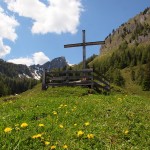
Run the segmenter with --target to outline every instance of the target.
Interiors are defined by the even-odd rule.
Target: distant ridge
[[[88,65],[107,77],[110,80],[111,84],[119,86],[126,90],[130,92],[137,93],[143,91],[150,91],[150,7],[149,7],[145,9],[145,10],[129,20],[128,22],[124,23],[119,27],[115,30],[113,29],[112,33],[109,34],[105,39],[105,43],[100,49],[100,55],[95,58],[90,63],[89,61]]]
[[[65,58],[66,57],[61,56],[61,57],[54,58],[53,60],[47,62],[42,65],[37,64],[39,65],[33,65],[29,66],[29,68],[33,75],[35,75],[35,74],[39,76],[42,76],[43,69],[50,69],[48,70],[57,69],[61,69],[68,66],[68,64]]]
[[[114,28],[111,33],[105,38],[105,45],[102,46],[100,50],[100,54],[105,54],[105,53],[115,49],[119,48],[119,47],[124,41],[127,42],[128,46],[133,46],[136,44],[148,44],[150,40],[150,7],[148,7],[142,12],[134,17],[130,19],[125,23],[123,23],[120,27],[115,30]]]

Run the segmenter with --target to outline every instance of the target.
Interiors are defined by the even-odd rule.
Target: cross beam
[[[105,41],[101,41],[91,42],[85,42],[85,30],[82,30],[83,43],[82,41],[82,43],[70,44],[64,45],[64,48],[77,47],[78,47],[82,46],[83,48],[83,69],[87,68],[86,67],[86,46],[97,45],[105,44]]]

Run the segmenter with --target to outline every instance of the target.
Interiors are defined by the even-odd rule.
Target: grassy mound
[[[92,150],[115,149],[148,149],[150,143],[148,130],[149,126],[148,118],[149,116],[149,98],[144,98],[140,96],[120,95],[114,94],[107,96],[96,94],[88,94],[89,89],[77,87],[70,87],[50,88],[46,91],[41,91],[41,85],[35,86],[35,88],[20,95],[2,98],[0,100],[0,147],[2,150],[11,149],[15,150],[20,149],[27,150],[31,149],[40,150],[55,149],[60,150],[64,149],[75,150]]]

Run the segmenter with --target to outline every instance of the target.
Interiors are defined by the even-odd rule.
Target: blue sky
[[[114,29],[118,28],[121,24],[127,21],[131,18],[138,14],[146,8],[150,6],[150,0],[130,0],[125,1],[117,0],[0,0],[0,58],[10,62],[26,64],[28,65],[35,64],[42,64],[47,61],[53,59],[57,57],[64,56],[70,64],[74,64],[78,63],[82,61],[82,47],[74,48],[69,48],[65,49],[64,46],[65,44],[78,43],[82,42],[82,30],[85,29],[86,31],[86,42],[99,41],[104,40],[107,35]],[[100,46],[88,46],[86,49],[88,57],[94,54],[99,54]]]

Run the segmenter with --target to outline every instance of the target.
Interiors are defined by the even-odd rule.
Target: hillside
[[[128,89],[128,80],[132,80],[134,82],[131,82],[133,89],[132,88],[133,93],[139,91],[139,89],[146,91],[150,91],[150,8],[148,8],[133,18],[128,21],[128,22],[121,25],[118,29],[114,30],[113,31],[105,40],[105,45],[101,46],[101,54],[88,64],[90,67],[94,67],[94,69],[95,69],[106,76],[110,81],[113,84],[120,86],[125,89]],[[128,68],[128,74],[124,74],[123,70]]]
[[[42,65],[33,65],[28,67],[28,66],[20,64],[14,64],[9,62],[3,61],[5,60],[0,59],[0,96],[8,95],[13,94],[20,93],[32,88],[34,86],[38,83],[41,78],[43,71],[43,69],[47,69],[51,70],[54,69],[61,69],[67,67],[68,65],[67,61],[66,61],[65,57],[59,57],[49,61]]]
[[[68,67],[66,66],[70,66],[69,65],[66,60],[65,57],[62,56],[60,57],[55,58],[50,61],[47,62],[42,65],[36,64],[38,65],[33,65],[29,66],[29,68],[33,75],[34,73],[34,75],[37,74],[37,76],[41,77],[44,69],[52,70],[55,69],[62,69]]]
[[[28,67],[25,65],[21,65],[21,64],[19,65],[7,62],[1,59],[0,60],[0,73],[3,74],[8,77],[13,78],[22,77],[33,78],[33,76],[30,71]]]
[[[112,34],[111,32],[105,39],[105,45],[101,47],[101,54],[109,53],[115,49],[118,49],[120,45],[124,42],[126,42],[130,48],[130,46],[134,46],[140,44],[146,45],[144,44],[149,44],[150,40],[150,8],[146,8],[145,10],[133,18],[129,19],[127,22],[122,24],[119,28],[115,29],[112,30]]]
[[[0,60],[0,97],[5,95],[16,94],[23,92],[29,89],[30,89],[37,84],[37,80],[35,80],[33,75],[29,68],[25,65],[18,65],[11,63],[9,63],[1,59]]]
[[[81,149],[81,150],[86,149],[91,150],[96,149],[100,150],[109,149],[148,149],[150,143],[148,130],[149,126],[148,118],[149,114],[149,98],[145,97],[128,95],[122,95],[112,94],[107,96],[96,94],[88,94],[89,89],[77,87],[72,88],[70,87],[64,87],[50,88],[46,91],[41,91],[41,84],[32,89],[20,95],[0,98],[0,146],[1,150],[12,149],[33,149],[40,150],[59,149],[57,150],[68,149],[74,150]]]

